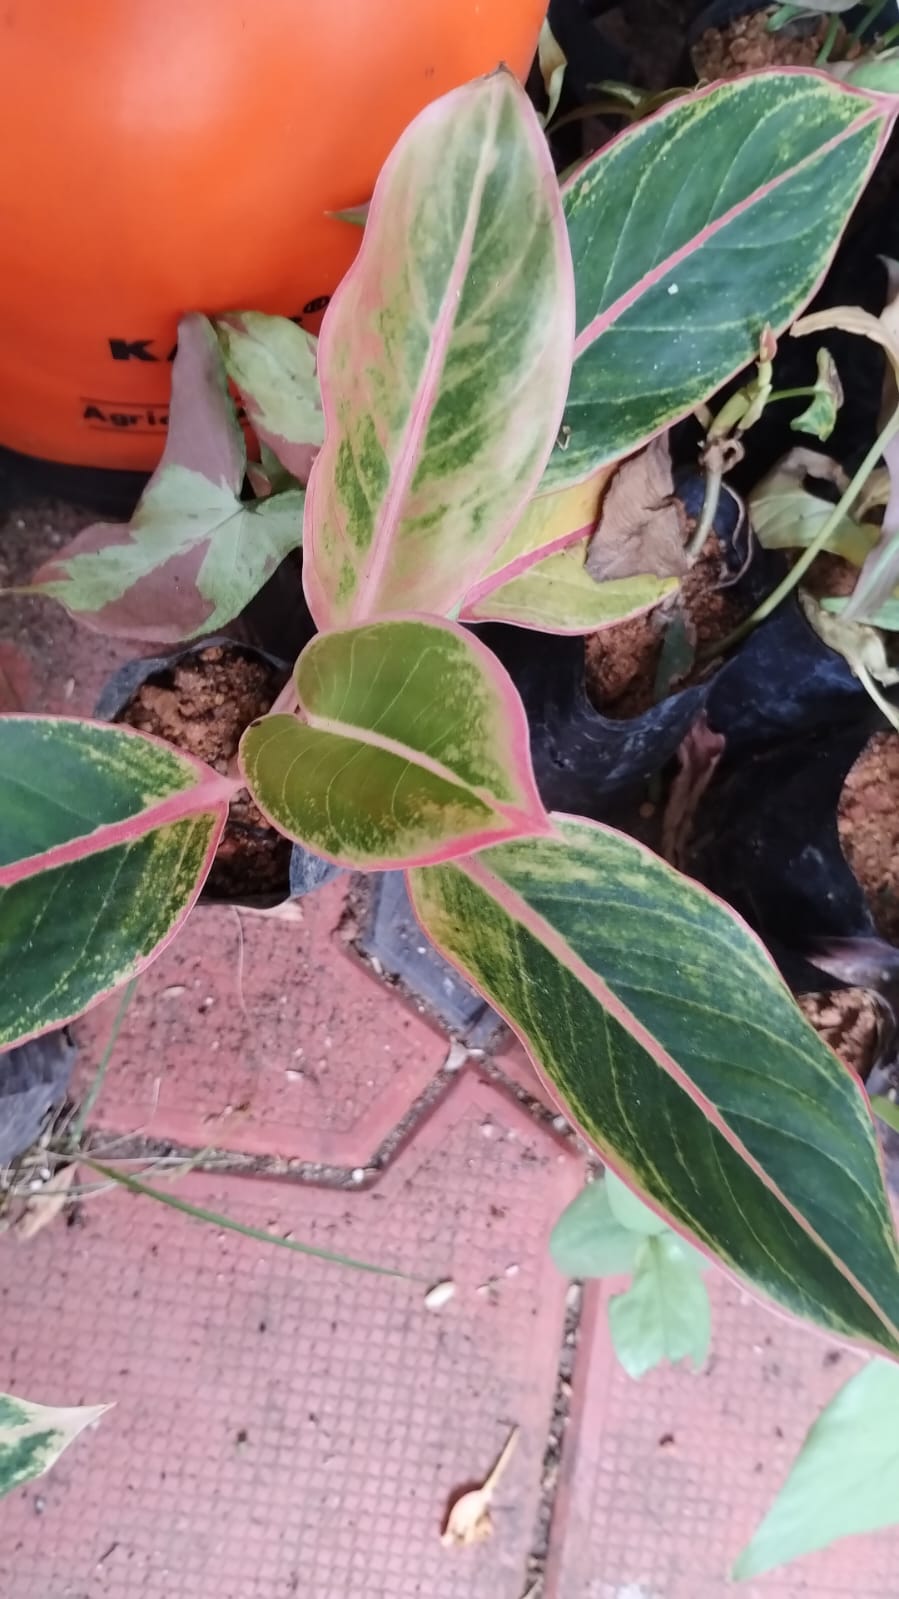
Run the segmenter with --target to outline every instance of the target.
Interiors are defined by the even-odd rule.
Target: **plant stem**
[[[849,36],[847,42],[850,46],[860,41],[863,35],[884,9],[888,0],[872,0],[858,23]]]
[[[899,23],[892,26],[881,38],[879,42],[881,50],[885,49],[890,46],[899,39]]]
[[[704,497],[700,515],[693,534],[686,549],[687,560],[692,564],[699,556],[713,527],[718,508],[723,477],[723,469],[720,463],[717,467],[707,468],[705,479]]]
[[[135,1194],[150,1198],[194,1219],[257,1241],[362,1271],[412,1282],[426,1282],[430,1279],[361,1261],[289,1239],[278,1237],[272,1234],[233,1220],[225,1215],[195,1206],[170,1194],[164,1193],[134,1177],[105,1165],[81,1153],[78,1161],[102,1176]]]
[[[830,537],[848,512],[883,453],[886,446],[899,430],[899,409],[897,409],[877,437],[839,500],[813,540],[798,557],[785,577],[745,621],[715,647],[715,655],[722,654],[748,634],[757,623],[766,619],[795,588],[818,554],[825,548]]]
[[[66,1140],[71,1148],[77,1146],[83,1135],[87,1120],[99,1096],[121,1027],[137,986],[137,978],[132,978],[123,990],[104,1051],[90,1087],[70,1129]]]
[[[774,391],[769,395],[766,401],[766,406],[776,401],[800,398],[813,397],[817,391],[813,385],[789,389]]]
[[[875,704],[893,728],[899,733],[899,711],[883,694],[867,667],[860,661],[849,661],[850,666]]]
[[[815,62],[815,66],[824,66],[829,60],[830,56],[838,37],[841,24],[839,13],[834,13],[831,17],[823,43]]]
[[[779,30],[799,15],[801,8],[790,4],[783,4],[769,20],[765,31],[774,32]]]

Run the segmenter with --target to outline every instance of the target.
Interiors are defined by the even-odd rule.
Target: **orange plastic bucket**
[[[4,84],[0,117],[0,203],[3,245],[0,266],[0,445],[59,463],[142,470],[156,463],[166,425],[170,362],[180,312],[252,307],[294,315],[315,329],[324,305],[359,246],[359,230],[326,214],[367,200],[382,161],[403,128],[429,100],[504,61],[523,76],[532,58],[547,0],[6,0],[2,33]]]

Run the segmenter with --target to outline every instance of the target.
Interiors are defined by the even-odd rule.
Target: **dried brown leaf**
[[[43,1185],[29,1197],[15,1223],[14,1232],[20,1242],[27,1242],[47,1226],[61,1213],[67,1201],[77,1168],[75,1162],[57,1169]]]
[[[646,573],[661,577],[683,575],[689,564],[685,548],[687,521],[683,507],[676,498],[667,436],[660,435],[620,466],[606,491],[597,528],[591,538],[585,565],[589,574],[597,580],[618,579]]]
[[[680,767],[672,783],[663,820],[661,846],[663,856],[672,864],[682,868],[685,863],[688,843],[698,804],[709,784],[724,753],[725,739],[709,727],[705,712],[701,712],[681,743],[678,752]]]
[[[462,1492],[451,1505],[441,1537],[443,1547],[466,1547],[482,1541],[491,1535],[493,1528],[490,1506],[494,1493],[514,1451],[517,1441],[519,1428],[514,1427],[488,1476],[479,1487]]]

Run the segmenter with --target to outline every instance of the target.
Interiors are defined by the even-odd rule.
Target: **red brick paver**
[[[862,1361],[754,1303],[719,1273],[708,1274],[713,1307],[713,1352],[703,1374],[666,1366],[634,1383],[617,1365],[608,1335],[605,1299],[623,1285],[593,1286],[587,1295],[574,1384],[572,1420],[565,1444],[544,1599],[894,1599],[899,1589],[899,1532],[849,1540],[764,1577],[736,1585],[727,1581],[728,1570],[774,1498],[816,1414]]]
[[[508,1096],[467,1071],[377,1187],[365,1193],[312,1189],[284,1181],[193,1174],[178,1183],[178,1194],[279,1232],[423,1275],[417,1283],[355,1273],[202,1227],[147,1200],[116,1193],[85,1205],[84,1227],[52,1226],[17,1252],[7,1240],[0,1304],[4,1331],[0,1385],[51,1402],[115,1400],[116,1408],[43,1479],[6,1500],[0,1520],[0,1591],[5,1599],[283,1599],[520,1599],[533,1531],[567,1290],[547,1255],[548,1226],[581,1180],[578,1162],[551,1136],[535,1128]],[[443,1550],[438,1535],[448,1496],[486,1473],[514,1423],[523,1431],[498,1497],[493,1538],[469,1550]],[[424,1307],[426,1284],[446,1278],[457,1283],[456,1295],[438,1312]]]
[[[448,1053],[448,1041],[368,970],[336,934],[346,886],[341,879],[303,900],[291,921],[200,904],[172,945],[142,977],[120,1033],[92,1124],[119,1134],[136,1132],[185,1144],[349,1166],[363,1165],[435,1076]],[[85,1088],[102,1053],[118,1002],[115,998],[92,1011],[76,1029],[81,1048],[80,1081]]]

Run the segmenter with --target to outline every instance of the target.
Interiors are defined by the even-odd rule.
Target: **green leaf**
[[[677,586],[677,579],[643,575],[599,582],[584,566],[589,540],[585,541],[545,557],[499,587],[491,589],[481,598],[464,604],[460,618],[467,622],[495,620],[558,633],[587,633],[649,609]]]
[[[49,717],[0,716],[0,1050],[66,1022],[149,963],[181,924],[201,888],[225,824],[229,799],[239,786],[195,760],[123,727]]]
[[[890,1361],[873,1360],[841,1389],[812,1426],[782,1490],[751,1541],[735,1563],[732,1574],[737,1580],[753,1577],[849,1535],[876,1531],[899,1523],[899,1368]]]
[[[804,487],[808,476],[846,486],[838,467],[829,457],[800,447],[789,453],[768,476],[759,483],[748,500],[752,525],[761,544],[768,549],[802,549],[813,543],[832,513],[833,504]],[[846,515],[828,538],[825,548],[860,567],[880,537],[880,528],[874,524],[859,523]]]
[[[294,675],[300,715],[273,714],[255,723],[242,738],[240,760],[255,802],[276,827],[312,850],[342,864],[370,868],[449,858],[505,837],[547,829],[530,762],[527,725],[522,705],[506,672],[485,646],[454,624],[421,617],[395,617],[361,627],[320,634],[302,652]]]
[[[899,1132],[899,1105],[885,1095],[873,1095],[871,1099],[872,1108],[876,1116],[895,1131]]]
[[[540,479],[559,425],[571,361],[574,289],[561,201],[545,138],[524,92],[511,73],[501,70],[432,102],[405,131],[378,178],[359,255],[330,303],[319,341],[319,367],[326,423],[325,442],[310,477],[304,580],[312,614],[321,629],[403,610],[450,614],[504,540]]]
[[[181,320],[177,357],[173,369],[169,429],[164,454],[128,524],[93,524],[43,566],[23,592],[44,594],[57,600],[80,622],[103,633],[170,644],[214,632],[237,617],[288,553],[301,543],[304,496],[298,488],[255,502],[240,501],[246,463],[245,443],[227,388],[225,372],[214,330],[204,316],[190,315]]]
[[[556,836],[516,841],[458,862],[409,873],[415,909],[427,933],[511,1023],[574,1121],[627,1183],[762,1295],[832,1332],[899,1352],[899,1258],[870,1115],[858,1084],[806,1023],[763,947],[733,912],[631,840],[589,822],[556,818]]]
[[[6,1393],[0,1393],[0,1498],[51,1469],[63,1452],[83,1430],[97,1421],[111,1406],[107,1405],[61,1408],[44,1406]]]
[[[250,422],[260,442],[267,445],[290,475],[304,485],[324,437],[324,420],[316,368],[317,340],[287,318],[249,311],[216,319],[216,328],[227,374],[240,392]]]
[[[577,326],[574,367],[561,433],[543,480],[544,489],[572,482],[602,463],[622,457],[701,403],[756,356],[765,325],[777,332],[789,324],[814,291],[890,129],[895,109],[819,75],[780,70],[748,75],[677,100],[613,140],[573,174],[563,192],[576,278]]]
[[[615,1217],[610,1204],[607,1178],[589,1183],[567,1207],[555,1225],[550,1237],[550,1253],[557,1267],[567,1276],[581,1278],[597,1278],[630,1274],[641,1242],[639,1235],[629,1230]]]
[[[669,1229],[663,1218],[643,1203],[637,1196],[612,1170],[606,1174],[606,1182],[611,1212],[620,1225],[632,1232],[644,1236],[655,1236]]]
[[[611,1298],[608,1309],[610,1330],[615,1353],[628,1375],[636,1380],[665,1360],[676,1363],[689,1357],[698,1370],[707,1358],[711,1336],[711,1311],[707,1289],[697,1265],[688,1255],[681,1241],[667,1228],[660,1235],[646,1237],[639,1248],[633,1282],[628,1290]]]
[[[809,433],[824,441],[829,438],[836,424],[838,411],[843,402],[843,392],[836,365],[826,348],[820,348],[817,353],[817,377],[810,403],[802,413],[791,420],[790,426],[793,431]]]

